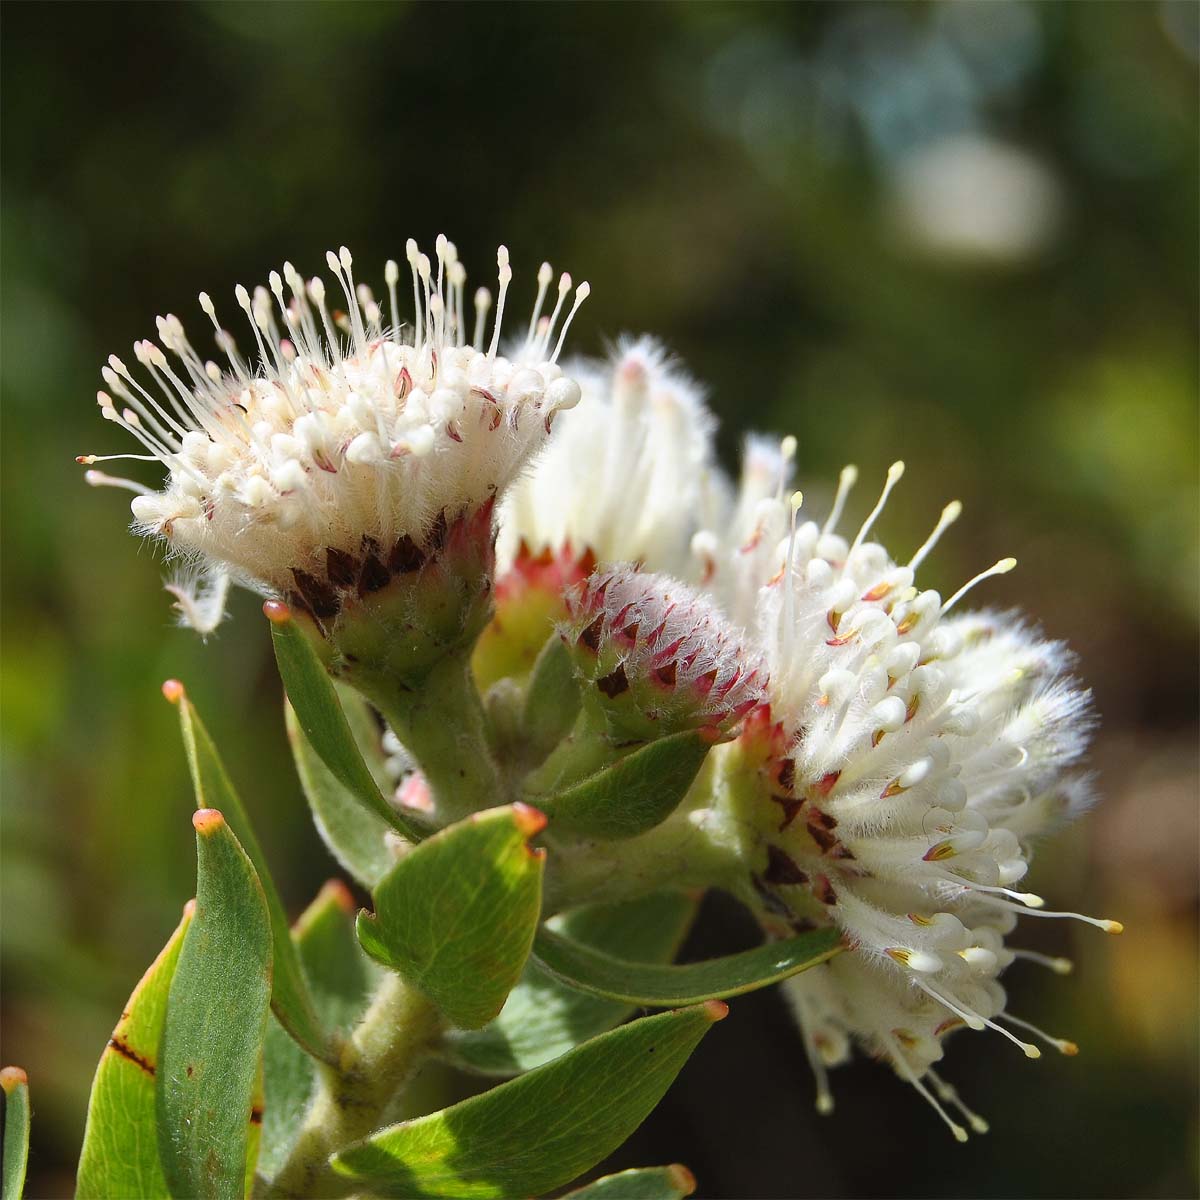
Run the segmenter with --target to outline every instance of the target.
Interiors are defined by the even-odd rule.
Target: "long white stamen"
[[[549,262],[543,262],[537,276],[538,290],[527,333],[526,344],[532,346],[537,328],[547,290],[553,278],[553,268]]]
[[[1009,557],[1001,560],[985,571],[980,573],[966,583],[943,604],[941,611],[944,615],[977,584],[988,578],[1009,573],[1017,564],[1017,559]]]
[[[582,281],[576,289],[573,305],[563,323],[555,349],[549,361],[556,364],[563,348],[568,329],[580,307],[590,294],[590,284],[586,281]]]
[[[1012,952],[1015,958],[1033,962],[1063,976],[1070,974],[1074,968],[1074,964],[1070,958],[1051,956],[1035,951],[1023,949],[1013,949]]]
[[[85,482],[91,487],[110,487],[128,490],[140,495],[151,495],[153,490],[135,481],[120,477],[116,477],[97,470],[90,470],[84,473]]]
[[[914,554],[907,565],[911,570],[915,571],[934,548],[947,528],[958,519],[962,511],[962,503],[958,500],[953,500],[945,506],[935,527],[921,546]]]
[[[887,1046],[890,1052],[892,1062],[904,1077],[932,1107],[950,1129],[957,1141],[966,1142],[969,1136],[966,1129],[959,1125],[953,1120],[935,1097],[925,1086],[909,1065],[895,1039],[885,1034],[881,1034],[881,1039]]]
[[[385,279],[388,290],[391,325],[391,334],[393,342],[398,345],[400,327],[397,294],[397,286],[399,278],[399,264],[393,259],[389,259],[385,266]]]
[[[878,501],[859,530],[847,554],[847,561],[852,558],[855,552],[865,539],[871,528],[883,509],[892,490],[904,473],[904,465],[903,461],[898,461],[889,466],[884,487]]]
[[[925,1073],[933,1082],[939,1098],[945,1103],[951,1104],[959,1110],[967,1120],[974,1132],[981,1134],[989,1132],[990,1127],[987,1121],[977,1114],[964,1103],[956,1089],[936,1073],[933,1069],[929,1068]]]
[[[489,361],[494,359],[498,348],[502,325],[505,301],[509,284],[512,278],[512,274],[507,247],[501,245],[497,252],[498,274],[498,296],[492,337],[488,352]]]
[[[847,499],[858,478],[858,470],[855,465],[849,464],[842,468],[833,504],[828,517],[821,530],[822,535],[834,533],[843,511]]]
[[[485,329],[486,315],[491,306],[491,292],[485,287],[481,287],[476,290],[474,298],[475,324],[472,341],[472,345],[475,350],[482,352]]]
[[[999,1014],[999,1018],[1025,1029],[1037,1036],[1066,1056],[1076,1056],[1079,1052],[1079,1046],[1071,1040],[1059,1038],[1049,1034],[1031,1022],[1007,1012]]]

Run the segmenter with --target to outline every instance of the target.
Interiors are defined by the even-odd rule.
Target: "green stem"
[[[740,839],[729,835],[724,818],[711,808],[693,808],[678,811],[646,834],[618,841],[556,842],[551,830],[542,836],[550,845],[543,885],[543,914],[547,916],[585,904],[627,901],[665,888],[718,887],[740,895],[749,880],[744,847]]]
[[[352,680],[376,705],[405,747],[415,756],[435,798],[439,818],[446,823],[506,801],[502,779],[490,752],[484,709],[471,674],[468,654],[454,653],[441,660],[411,689],[385,675]]]
[[[340,1149],[376,1131],[386,1107],[435,1043],[442,1029],[442,1019],[431,1002],[390,972],[380,985],[371,1004],[345,1048],[341,1071],[320,1066],[319,1085],[291,1152],[272,1183],[269,1196],[302,1198],[337,1194],[336,1183],[327,1173],[328,1158]]]

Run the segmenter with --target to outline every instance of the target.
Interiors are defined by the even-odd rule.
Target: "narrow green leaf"
[[[335,691],[354,740],[376,785],[385,796],[392,790],[393,786],[387,767],[387,758],[382,745],[383,730],[373,708],[362,695],[344,683],[334,682]]]
[[[479,1031],[454,1031],[445,1042],[446,1056],[461,1068],[486,1075],[510,1076],[551,1061],[585,1041],[620,1024],[634,1012],[635,1006],[594,996],[564,985],[530,960],[498,1017]],[[694,918],[699,898],[678,892],[663,892],[626,902],[589,906],[551,919],[550,926],[565,935],[602,951],[619,952],[639,962],[668,962],[675,957]]]
[[[263,890],[249,858],[219,811],[204,808],[193,815],[197,839],[197,894],[195,914],[186,932],[170,987],[156,1082],[159,1154],[171,1195],[209,1200],[239,1200],[245,1194],[249,1125],[262,1119],[253,1109],[271,995],[272,955],[271,920]]]
[[[544,851],[530,849],[526,842],[544,826],[544,816],[527,805],[517,804],[477,813],[430,838],[403,856],[374,890],[375,915],[359,914],[358,937],[368,953],[399,973],[433,1000],[453,1025],[476,1029],[495,1017],[523,970],[539,919]]]
[[[594,1166],[626,1140],[658,1102],[711,1024],[726,1014],[726,1006],[716,1002],[644,1018],[597,1037],[551,1063],[444,1110],[387,1129],[333,1157],[333,1171],[378,1196],[414,1198],[451,1197],[455,1200],[494,1200],[539,1194],[560,1186]]]
[[[223,813],[238,841],[250,858],[265,895],[271,918],[274,970],[273,1008],[281,1023],[308,1052],[331,1063],[336,1062],[336,1053],[317,1017],[308,985],[289,935],[286,913],[247,811],[232,783],[212,739],[180,683],[170,680],[164,687],[164,694],[179,707],[182,733],[194,787],[197,809],[213,808]]]
[[[554,631],[547,640],[534,664],[526,690],[521,723],[529,744],[529,751],[534,761],[539,761],[560,741],[570,733],[581,705],[580,691],[570,654],[558,633]]]
[[[333,774],[313,749],[310,740],[300,727],[294,710],[289,702],[285,707],[286,726],[298,775],[319,833],[338,863],[358,881],[369,888],[375,885],[396,860],[385,840],[392,826],[360,802]]]
[[[316,753],[332,774],[360,804],[403,836],[415,842],[425,836],[425,831],[400,813],[383,797],[356,743],[334,685],[316,651],[287,608],[277,602],[271,602],[268,612],[277,664],[286,691],[299,723]]]
[[[3,1140],[0,1149],[2,1160],[0,1167],[0,1200],[20,1200],[23,1193],[27,1167],[30,1127],[30,1106],[27,1073],[19,1067],[0,1068],[0,1091],[3,1095]]]
[[[686,731],[655,740],[619,759],[577,783],[548,797],[530,795],[530,800],[546,812],[555,833],[609,840],[630,838],[657,826],[678,806],[698,774],[712,743],[701,731]]]
[[[366,1006],[369,993],[381,969],[364,954],[354,935],[354,899],[343,883],[336,880],[328,882],[292,928],[292,937],[312,986],[318,1013],[329,1028],[348,1033]],[[265,1101],[262,1148],[258,1163],[260,1174],[269,1179],[274,1176],[290,1151],[317,1079],[317,1067],[273,1018],[268,1025],[264,1049]]]
[[[567,1193],[561,1200],[681,1200],[695,1192],[696,1181],[691,1172],[680,1163],[664,1167],[635,1169],[603,1177],[583,1187]]]
[[[119,1200],[135,1196],[143,1200],[166,1200],[169,1194],[160,1164],[156,1140],[155,1078],[169,990],[185,933],[191,921],[194,905],[189,901],[182,920],[134,990],[101,1057],[92,1087],[76,1184],[76,1195],[82,1200]]]
[[[598,996],[648,1007],[674,1007],[734,996],[765,987],[827,960],[843,949],[839,930],[832,928],[814,930],[783,941],[769,942],[747,951],[697,963],[678,965],[636,963],[595,949],[543,927],[534,942],[534,958],[541,967],[567,985]]]

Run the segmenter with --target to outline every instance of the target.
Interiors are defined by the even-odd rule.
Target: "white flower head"
[[[249,320],[258,357],[244,359],[205,292],[199,296],[229,367],[200,357],[175,316],[158,318],[159,342],[139,341],[133,351],[148,380],[110,356],[98,400],[104,416],[139,441],[147,454],[102,456],[157,461],[169,471],[161,492],[92,472],[88,481],[129,487],[140,493],[132,503],[136,530],[165,539],[175,554],[227,569],[240,581],[270,595],[299,591],[312,608],[326,606],[338,588],[374,589],[437,541],[446,524],[489,507],[548,436],[554,415],[578,402],[580,387],[557,366],[567,326],[589,289],[585,282],[574,289],[574,303],[557,329],[571,277],[562,275],[554,318],[532,321],[529,335],[508,358],[497,353],[511,270],[506,248],[498,251],[499,291],[489,344],[484,344],[490,293],[476,292],[474,338],[468,341],[464,304],[466,273],[453,244],[439,236],[434,261],[407,242],[416,323],[403,330],[397,294],[401,269],[387,263],[387,311],[353,275],[349,250],[326,255],[337,284],[328,292],[321,278],[304,279],[290,264],[270,275],[269,288],[236,289],[237,301]],[[543,268],[539,310],[549,281]]]
[[[761,500],[754,525],[780,538],[753,567],[765,579],[757,595],[758,631],[770,674],[768,718],[753,724],[744,737],[758,739],[763,783],[752,801],[767,854],[755,882],[764,904],[787,924],[836,924],[851,950],[788,984],[819,1081],[818,1105],[831,1107],[823,1066],[843,1059],[852,1039],[893,1064],[944,1116],[958,1137],[967,1133],[942,1104],[956,1105],[975,1129],[982,1124],[930,1070],[942,1055],[941,1038],[954,1027],[993,1028],[1035,1058],[1040,1051],[1012,1030],[1029,1030],[1068,1054],[1075,1048],[1009,1014],[997,976],[1019,953],[1004,945],[1019,916],[1079,916],[1044,911],[1040,897],[1017,889],[1027,872],[1032,842],[1090,804],[1088,781],[1065,775],[1083,756],[1093,723],[1089,696],[1067,676],[1072,657],[1061,644],[1044,640],[1014,615],[989,612],[955,615],[951,611],[971,586],[1016,564],[1006,558],[948,599],[914,585],[915,571],[962,506],[948,504],[932,535],[903,566],[867,536],[904,469],[898,462],[890,469],[882,496],[850,542],[836,530],[854,471],[845,472],[830,520],[798,524],[799,498]],[[1079,917],[1114,933],[1119,923]],[[729,793],[742,820],[749,809]]]
[[[622,339],[608,362],[601,367],[573,362],[567,369],[582,385],[582,402],[558,422],[544,450],[525,477],[509,491],[501,514],[498,555],[502,571],[514,562],[522,546],[533,554],[568,550],[578,556],[589,553],[598,563],[637,562],[648,569],[682,575],[688,573],[691,536],[709,519],[715,421],[705,405],[702,390],[653,338]]]

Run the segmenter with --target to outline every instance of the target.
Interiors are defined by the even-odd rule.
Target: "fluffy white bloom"
[[[1005,559],[944,602],[937,592],[914,587],[914,572],[961,506],[950,504],[929,540],[906,565],[898,564],[867,535],[904,468],[894,464],[880,500],[850,543],[835,530],[854,472],[844,472],[833,515],[823,524],[797,524],[798,498],[757,497],[749,550],[724,561],[731,577],[748,587],[759,580],[755,618],[770,677],[768,710],[748,728],[726,780],[723,802],[745,827],[755,826],[761,864],[755,883],[767,907],[786,925],[835,922],[851,950],[788,983],[819,1082],[819,1107],[831,1107],[823,1067],[845,1058],[851,1039],[888,1060],[936,1106],[959,1138],[967,1135],[923,1082],[927,1075],[942,1099],[960,1103],[930,1069],[942,1054],[941,1036],[959,1025],[997,1030],[1035,1058],[1039,1051],[1010,1030],[1031,1027],[1008,1012],[998,976],[1017,954],[1004,943],[1020,916],[1077,916],[1044,912],[1041,898],[1015,889],[1027,872],[1032,840],[1080,812],[1091,800],[1086,780],[1064,776],[1086,749],[1092,722],[1089,696],[1067,677],[1070,655],[1010,614],[950,612],[970,586],[1015,564]],[[1033,1031],[1069,1054],[1074,1045]],[[1081,917],[1113,933],[1119,924]]]
[[[473,344],[468,342],[463,307],[466,273],[452,244],[438,237],[435,264],[408,241],[416,325],[402,333],[397,299],[398,265],[387,263],[388,317],[365,285],[355,285],[349,250],[326,255],[340,294],[335,300],[319,277],[305,281],[290,264],[270,275],[270,287],[235,291],[255,337],[258,359],[248,363],[219,322],[210,297],[199,295],[230,367],[201,359],[174,315],[158,318],[159,343],[139,341],[133,351],[149,378],[146,385],[115,356],[110,357],[98,399],[103,415],[142,443],[147,455],[108,455],[157,461],[170,472],[162,492],[91,471],[88,482],[129,487],[139,493],[132,505],[137,530],[165,539],[175,553],[226,569],[240,581],[268,593],[322,596],[334,587],[380,587],[387,574],[422,554],[447,523],[489,505],[547,438],[554,414],[577,403],[580,388],[556,365],[567,327],[589,287],[581,283],[555,343],[557,323],[572,280],[562,275],[553,317],[540,318],[551,274],[545,266],[528,337],[509,358],[497,353],[510,270],[507,250],[499,250],[499,296],[489,346],[483,343],[490,294],[478,291]]]
[[[654,339],[643,337],[622,340],[610,361],[602,367],[572,362],[567,369],[583,389],[580,405],[556,423],[552,437],[529,473],[509,491],[501,514],[498,558],[502,570],[513,563],[522,545],[534,554],[568,549],[579,556],[589,551],[599,563],[636,562],[648,568],[682,576],[690,572],[689,543],[696,530],[714,518],[712,485],[714,420],[704,403],[702,391]]]

